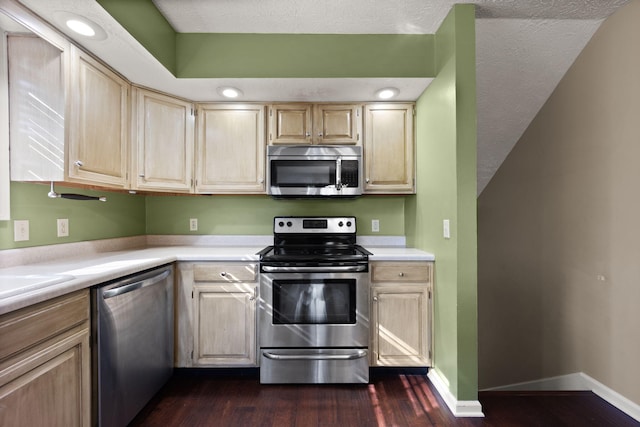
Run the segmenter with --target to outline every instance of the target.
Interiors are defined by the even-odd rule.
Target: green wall
[[[427,34],[262,34],[226,34],[178,33],[177,38],[177,65],[176,76],[182,78],[288,78],[403,77],[433,77],[432,49],[434,36]]]
[[[435,369],[448,381],[450,390],[458,400],[477,400],[477,253],[476,218],[476,112],[475,89],[475,18],[473,5],[456,5],[447,17],[436,34],[436,56],[437,76],[418,101],[416,122],[417,158],[417,195],[407,199],[405,224],[409,245],[436,254],[435,325],[434,359]],[[443,238],[443,219],[450,219],[451,239]]]
[[[76,193],[97,196],[107,196],[107,202],[89,201],[81,201],[48,197],[49,185],[29,183],[11,182],[11,221],[0,221],[0,249],[18,248],[130,236],[145,234],[145,197],[141,196],[112,192],[88,190],[56,186],[56,193]],[[30,240],[22,242],[14,242],[13,220],[29,220]],[[57,221],[60,217],[69,219],[69,237],[57,238]]]
[[[405,235],[404,214],[405,196],[363,196],[356,199],[338,200],[275,200],[267,196],[147,196],[146,222],[148,234],[160,234],[271,235],[273,231],[273,217],[284,215],[352,215],[357,217],[358,235]],[[380,233],[371,233],[371,219],[380,219]],[[189,231],[189,218],[198,218],[198,232]]]
[[[56,193],[75,193],[107,197],[107,202],[82,201],[48,198],[49,186],[43,184],[11,182],[11,221],[0,221],[0,250],[148,234],[235,235],[272,235],[273,217],[283,215],[352,215],[357,217],[358,235],[405,236],[404,217],[405,196],[364,196],[356,199],[336,200],[275,200],[267,196],[151,196],[135,195],[119,192],[97,191],[56,186]],[[30,220],[30,240],[22,242],[14,242],[13,220]],[[57,238],[57,218],[69,218],[70,237]],[[378,219],[380,223],[380,233],[371,233],[371,219]],[[198,218],[198,232],[189,231],[189,218]]]
[[[176,32],[156,7],[151,0],[96,0],[100,5],[110,14],[160,62],[165,68],[175,75],[176,71]]]
[[[290,78],[415,77],[433,77],[435,69],[433,61],[434,35],[430,34],[313,34],[177,33],[160,13],[151,0],[98,0],[99,4],[110,14],[175,76],[181,78]]]

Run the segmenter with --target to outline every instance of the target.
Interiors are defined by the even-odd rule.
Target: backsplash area
[[[57,193],[70,192],[96,196],[107,196],[107,202],[54,199],[48,197],[49,186],[44,184],[11,182],[11,221],[0,221],[0,250],[143,235],[271,235],[273,217],[287,215],[351,215],[357,217],[358,235],[405,236],[404,208],[406,196],[363,196],[355,199],[275,200],[267,196],[256,195],[244,196],[193,196],[135,195],[126,193],[79,189],[56,186]],[[29,220],[29,241],[14,242],[14,220]],[[69,219],[69,237],[57,237],[57,219]],[[371,232],[371,219],[379,219],[380,231],[376,233]],[[198,219],[198,230],[192,232],[188,226],[192,218]]]
[[[49,185],[31,183],[11,182],[11,221],[0,221],[0,249],[9,249],[122,237],[141,235],[145,234],[145,196],[124,193],[68,188],[56,185],[56,192],[61,193],[75,193],[96,196],[107,196],[107,202],[91,201],[82,201],[48,197]],[[14,220],[29,220],[29,241],[14,242]],[[68,219],[69,237],[57,237],[57,219]]]
[[[231,234],[246,235],[271,235],[273,231],[273,216],[294,216],[300,215],[341,216],[348,215],[357,217],[357,235],[405,235],[404,218],[405,196],[364,196],[354,199],[278,200],[265,196],[223,196],[147,196],[146,205],[146,234],[179,234],[227,235]],[[371,219],[379,219],[380,231],[376,233],[371,232]],[[192,217],[198,220],[198,231],[190,231],[189,222]]]

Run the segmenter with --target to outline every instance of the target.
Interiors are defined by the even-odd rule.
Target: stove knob
[[[278,224],[279,227],[283,227],[284,226],[284,222],[282,221],[281,220]]]
[[[345,224],[341,221],[339,221],[338,226],[341,227]]]
[[[288,221],[287,224],[288,227],[291,227],[292,226],[292,222],[290,221]]]
[[[349,221],[346,223],[347,227],[351,227],[352,224],[351,221]]]

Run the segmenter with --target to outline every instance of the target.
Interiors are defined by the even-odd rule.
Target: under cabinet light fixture
[[[232,87],[220,87],[216,90],[220,95],[226,98],[233,99],[240,97],[244,94],[242,91],[236,88]]]
[[[76,200],[87,201],[98,201],[105,202],[107,201],[106,197],[90,196],[80,194],[70,193],[57,193],[55,190],[53,181],[51,181],[50,188],[48,195],[49,198],[60,198]]]
[[[375,94],[376,98],[381,99],[390,99],[395,97],[399,94],[399,90],[396,88],[388,87],[390,88],[385,88],[378,90]]]

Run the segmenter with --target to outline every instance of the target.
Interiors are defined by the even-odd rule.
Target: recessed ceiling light
[[[394,88],[385,88],[378,90],[375,95],[379,99],[389,99],[393,98],[398,95],[399,91],[398,89]]]
[[[242,91],[236,88],[232,87],[222,87],[218,88],[218,93],[224,97],[227,98],[231,98],[231,99],[240,97],[243,94]]]
[[[83,16],[71,12],[61,11],[57,11],[53,13],[54,21],[60,26],[63,26],[73,31],[74,36],[68,32],[69,36],[74,37],[77,35],[84,37],[88,40],[97,41],[101,41],[107,39],[107,34],[101,26],[95,22]]]
[[[84,36],[91,37],[95,36],[96,33],[92,26],[85,22],[78,19],[70,19],[66,21],[67,27],[79,34]]]

